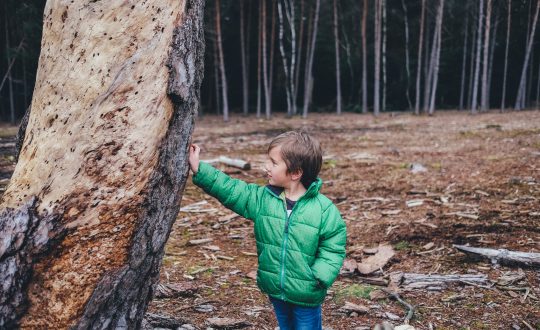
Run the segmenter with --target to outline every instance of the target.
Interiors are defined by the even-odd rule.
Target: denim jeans
[[[313,307],[304,307],[270,297],[270,301],[272,302],[280,330],[322,330],[322,323],[321,306]]]

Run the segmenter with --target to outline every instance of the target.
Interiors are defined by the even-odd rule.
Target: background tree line
[[[437,0],[216,0],[206,2],[205,20],[206,40],[205,76],[201,97],[202,113],[220,113],[227,120],[230,112],[240,112],[269,118],[274,111],[305,115],[312,111],[341,111],[373,112],[410,110],[419,113],[432,113],[436,109],[466,109],[473,112],[494,108],[499,109],[536,107],[540,96],[540,51],[536,29],[540,0],[479,0],[475,1]],[[0,120],[14,122],[22,117],[30,102],[34,83],[40,44],[44,1],[18,0],[3,0],[0,8],[2,20],[0,38]]]

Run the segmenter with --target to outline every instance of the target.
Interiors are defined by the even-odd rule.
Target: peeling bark
[[[204,39],[202,26],[203,4],[201,0],[159,0],[131,3],[115,0],[86,2],[48,1],[45,8],[42,47],[32,105],[25,136],[13,177],[2,199],[0,210],[0,281],[5,285],[0,294],[0,328],[22,327],[43,328],[49,327],[82,329],[97,328],[139,328],[158,277],[165,244],[176,216],[188,173],[187,154],[193,123],[199,104],[199,93],[203,70]]]

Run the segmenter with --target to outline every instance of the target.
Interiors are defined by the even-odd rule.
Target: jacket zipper
[[[285,289],[284,291],[285,273],[285,260],[288,240],[289,230],[290,218],[291,218],[296,207],[301,198],[296,202],[291,211],[290,215],[287,214],[286,202],[285,198],[282,199],[286,218],[285,226],[284,231],[284,242],[282,247],[281,262],[280,282],[281,292],[281,298],[284,299],[284,295]]]

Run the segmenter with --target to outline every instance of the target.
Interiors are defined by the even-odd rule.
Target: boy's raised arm
[[[263,188],[255,184],[249,184],[241,180],[232,178],[224,173],[216,169],[210,165],[199,160],[200,148],[196,145],[190,146],[190,156],[189,160],[190,166],[194,174],[193,179],[194,184],[200,187],[206,192],[217,199],[226,207],[238,214],[246,218],[253,220],[256,213],[258,196]]]

